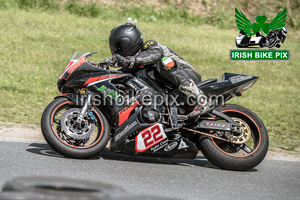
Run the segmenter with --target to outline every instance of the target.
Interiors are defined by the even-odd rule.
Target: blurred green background
[[[123,0],[118,1],[90,0],[75,1],[65,0],[0,0],[0,112],[0,121],[8,121],[20,123],[30,123],[39,124],[43,110],[54,97],[59,94],[56,85],[57,80],[75,51],[80,50],[93,52],[98,51],[90,60],[97,62],[111,56],[108,47],[108,37],[111,29],[119,24],[126,23],[129,17],[137,21],[137,25],[142,32],[145,40],[152,39],[170,47],[191,64],[201,74],[203,79],[218,78],[224,72],[228,72],[255,75],[260,77],[259,81],[241,97],[232,99],[228,102],[239,104],[252,110],[261,117],[267,128],[269,133],[272,150],[286,150],[300,152],[299,120],[300,86],[299,80],[300,74],[300,31],[300,1],[290,1],[258,0],[233,2],[228,0],[217,1],[201,0],[182,1],[161,0],[139,1],[135,0],[131,1]],[[229,49],[235,49],[235,37],[239,32],[235,24],[234,7],[242,10],[251,22],[255,22],[255,16],[264,15],[268,17],[267,22],[271,22],[281,9],[286,7],[288,15],[286,25],[289,30],[286,41],[281,48],[290,49],[291,61],[287,62],[273,62],[269,61],[259,62],[252,61],[244,62],[229,62]]]

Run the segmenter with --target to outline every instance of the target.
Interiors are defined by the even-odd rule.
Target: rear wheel
[[[65,98],[58,98],[49,104],[42,114],[41,125],[43,135],[48,144],[57,152],[64,156],[72,158],[90,158],[97,155],[106,147],[110,136],[110,129],[107,120],[100,110],[96,108],[92,109],[91,113],[83,119],[83,120],[79,125],[76,121],[80,111],[80,108],[76,107],[73,102]]]
[[[250,110],[238,105],[228,104],[217,110],[231,117],[234,121],[238,122],[241,126],[243,131],[243,136],[238,138],[244,144],[234,144],[209,137],[205,136],[201,136],[199,139],[200,148],[203,154],[210,162],[219,167],[224,169],[235,170],[247,170],[251,169],[259,164],[263,160],[266,155],[268,149],[269,143],[267,131],[262,121]],[[224,133],[220,131],[210,131],[210,134],[219,136],[224,137]]]

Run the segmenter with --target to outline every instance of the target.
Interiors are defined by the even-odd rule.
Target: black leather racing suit
[[[156,64],[156,69],[163,78],[165,78],[177,86],[181,85],[185,82],[191,79],[196,83],[201,81],[201,76],[194,70],[192,66],[183,59],[177,55],[174,51],[169,48],[165,46],[160,44],[153,40],[147,40],[144,44],[140,52],[135,56],[135,63],[133,67],[151,65]],[[172,59],[175,63],[174,67],[168,68],[163,65],[161,59],[164,57],[168,57]]]
[[[153,40],[149,40],[144,43],[142,48],[140,52],[136,55],[127,57],[129,64],[127,70],[134,71],[139,66],[156,65],[156,69],[162,77],[168,80],[178,87],[181,92],[186,95],[192,95],[198,99],[202,96],[202,97],[206,95],[197,87],[196,83],[201,81],[201,77],[193,68],[193,67],[180,57],[171,49],[165,46],[160,44]],[[210,104],[197,101],[192,112],[187,115],[189,118],[193,118],[204,113],[208,112],[210,109]],[[162,59],[163,57],[167,57],[172,59],[175,64],[169,61],[172,65],[164,65]]]

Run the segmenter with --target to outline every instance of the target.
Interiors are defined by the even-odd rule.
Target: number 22
[[[143,133],[142,132],[142,137],[146,148],[147,147],[148,147],[154,143],[164,138],[163,137],[160,133],[161,133],[160,127],[157,125],[155,126],[150,129],[151,131],[151,132],[148,130]]]

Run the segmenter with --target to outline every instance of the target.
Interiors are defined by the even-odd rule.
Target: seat
[[[202,86],[210,83],[217,82],[217,78],[211,78],[213,79],[209,79],[198,83],[196,83],[197,87],[201,87]]]

